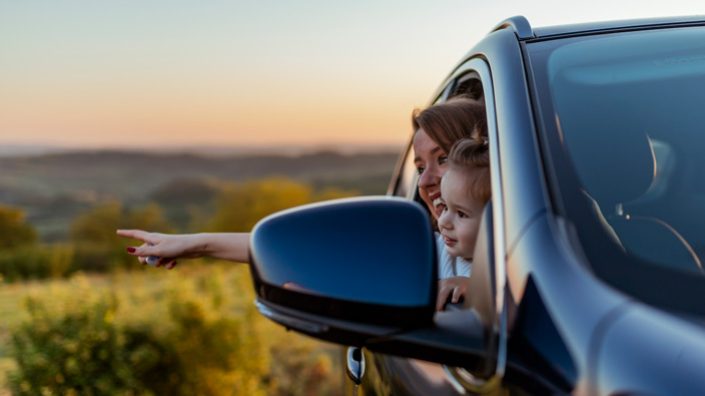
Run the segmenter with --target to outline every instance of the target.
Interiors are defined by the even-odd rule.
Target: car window
[[[634,268],[614,280],[619,283],[637,282],[647,267],[655,267],[699,277],[704,275],[705,249],[705,151],[705,113],[701,108],[705,98],[705,27],[693,27],[598,35],[531,43],[526,46],[529,55],[544,124],[542,129],[554,164],[555,190],[567,215],[583,236],[580,241],[592,264],[609,263],[610,267]]]
[[[416,186],[418,175],[414,161],[413,147],[409,146],[402,161],[401,169],[397,176],[398,178],[396,186],[393,192],[393,195],[413,199],[416,193]]]

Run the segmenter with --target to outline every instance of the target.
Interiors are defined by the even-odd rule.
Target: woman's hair
[[[485,110],[483,103],[464,95],[459,95],[439,104],[427,108],[421,111],[415,110],[412,115],[412,120],[414,131],[422,129],[448,154],[453,144],[461,139],[473,137],[478,138],[487,137],[487,126]]]
[[[458,170],[467,174],[470,182],[468,194],[484,204],[489,201],[491,197],[491,187],[489,147],[487,137],[477,137],[479,138],[462,139],[456,142],[451,149],[449,155],[449,165],[451,169]]]

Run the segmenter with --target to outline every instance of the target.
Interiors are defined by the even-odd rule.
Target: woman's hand
[[[249,263],[249,233],[209,233],[187,234],[169,234],[153,233],[140,230],[117,230],[117,235],[128,238],[136,239],[144,243],[139,246],[132,246],[126,248],[128,254],[138,257],[139,261],[145,265],[149,256],[158,258],[156,266],[164,266],[168,269],[174,268],[177,259],[186,258],[196,258],[205,256],[242,263]]]
[[[172,269],[177,263],[177,259],[184,258],[195,258],[203,256],[203,249],[200,248],[199,238],[197,234],[169,234],[153,233],[140,230],[117,230],[117,235],[124,237],[138,240],[144,243],[139,246],[131,246],[126,248],[128,254],[138,257],[138,260],[143,264],[147,264],[147,259],[149,256],[156,258],[156,267],[163,266],[168,269]]]
[[[439,287],[436,310],[441,312],[448,301],[449,295],[451,298],[450,303],[458,303],[462,297],[466,295],[469,289],[470,277],[458,276],[448,278],[439,280]]]

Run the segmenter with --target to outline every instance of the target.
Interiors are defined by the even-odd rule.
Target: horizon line
[[[137,145],[79,146],[52,144],[13,143],[0,143],[0,157],[15,157],[67,153],[90,152],[104,152],[108,151],[121,152],[183,153],[212,156],[223,156],[247,154],[264,155],[270,154],[275,155],[302,155],[323,152],[334,152],[342,154],[361,154],[372,153],[399,152],[406,147],[400,144],[348,143],[298,144],[251,144],[229,145],[218,144],[188,145],[175,145],[155,147],[151,145]]]

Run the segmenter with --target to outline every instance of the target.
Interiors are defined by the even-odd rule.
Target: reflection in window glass
[[[705,92],[705,28],[689,28],[602,35],[539,43],[532,48],[535,66],[544,71],[559,136],[576,172],[586,197],[594,203],[595,216],[603,219],[606,231],[614,232],[626,252],[643,260],[687,271],[702,272],[701,258],[705,258],[705,155],[705,114],[702,110]]]

